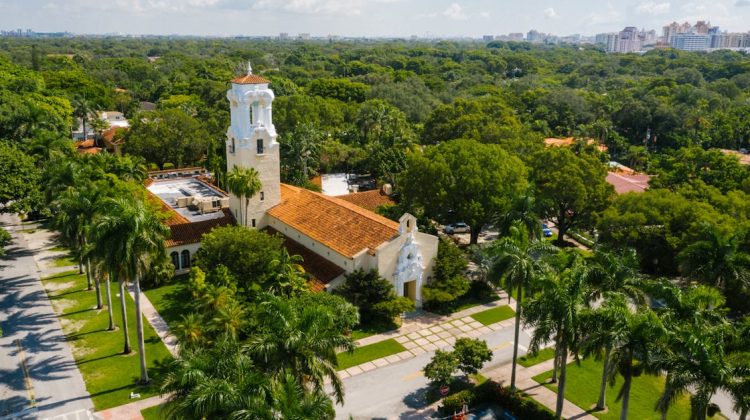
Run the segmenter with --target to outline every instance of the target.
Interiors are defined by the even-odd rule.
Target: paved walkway
[[[155,396],[149,398],[101,411],[96,413],[97,417],[102,420],[144,420],[141,414],[141,410],[162,404],[166,402],[166,397],[159,396]]]
[[[143,315],[148,321],[154,329],[173,357],[177,358],[179,355],[179,350],[177,338],[172,334],[167,323],[159,314],[145,294],[146,293],[141,292],[141,310]],[[130,295],[135,301],[134,287],[131,285],[128,289]]]
[[[476,306],[446,317],[435,317],[436,322],[431,325],[418,324],[412,324],[390,333],[376,335],[357,341],[358,346],[372,344],[389,339],[393,339],[404,347],[405,351],[345,369],[339,372],[339,376],[343,379],[418,356],[439,349],[446,349],[451,347],[457,339],[462,337],[475,338],[510,327],[515,323],[513,318],[486,326],[474,319],[471,315],[486,310],[505,305],[507,301],[499,300],[489,304]],[[419,330],[413,327],[418,325]]]
[[[516,370],[516,384],[517,388],[523,391],[540,403],[554,412],[556,410],[557,394],[553,391],[540,384],[532,379],[535,376],[549,371],[553,369],[553,360],[551,359],[527,368],[518,364]],[[596,417],[592,416],[585,410],[566,400],[565,400],[562,414],[564,418],[571,419],[577,419],[596,420]],[[487,377],[499,383],[509,386],[511,377],[511,365],[509,364],[491,370],[482,372]],[[575,361],[571,357],[569,363]]]
[[[40,279],[40,262],[46,263],[52,259],[47,251],[54,243],[53,237],[43,231],[32,232],[33,227],[23,226],[15,215],[1,214],[0,223],[13,235],[13,241],[7,250],[7,254],[0,262],[0,321],[4,330],[0,342],[0,417],[10,415],[20,418],[85,418],[93,405],[67,342]],[[30,409],[36,411],[17,417],[12,413]]]

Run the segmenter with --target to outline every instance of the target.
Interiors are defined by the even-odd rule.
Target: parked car
[[[551,237],[553,236],[553,232],[546,223],[542,223],[542,232],[544,237]]]
[[[449,224],[444,227],[444,231],[446,234],[467,233],[471,232],[470,226],[462,222],[455,223]]]

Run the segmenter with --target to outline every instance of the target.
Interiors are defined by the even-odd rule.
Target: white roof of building
[[[220,211],[209,213],[202,213],[198,210],[192,210],[188,207],[177,207],[177,199],[181,197],[196,197],[200,199],[221,199],[227,197],[227,195],[204,182],[196,178],[187,177],[162,180],[156,180],[147,187],[148,191],[159,198],[173,210],[191,222],[197,222],[206,220],[217,219],[224,217],[224,213]]]

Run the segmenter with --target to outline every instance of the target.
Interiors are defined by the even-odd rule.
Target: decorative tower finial
[[[252,73],[252,68],[251,63],[249,60],[247,63],[247,75],[251,75]]]

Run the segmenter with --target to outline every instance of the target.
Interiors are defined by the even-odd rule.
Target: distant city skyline
[[[592,36],[598,33],[619,31],[628,26],[660,31],[663,26],[675,21],[679,22],[704,20],[731,32],[747,32],[750,28],[750,0],[690,0],[686,2],[631,0],[608,2],[585,0],[562,2],[534,0],[515,2],[502,0],[198,0],[0,0],[0,28],[5,30],[30,28],[38,32],[70,32],[78,34],[131,34],[221,36],[277,36],[284,31],[292,36],[303,33],[319,36],[333,35],[359,37],[465,37],[480,38],[484,35],[496,35],[533,30],[562,36],[576,34]]]

